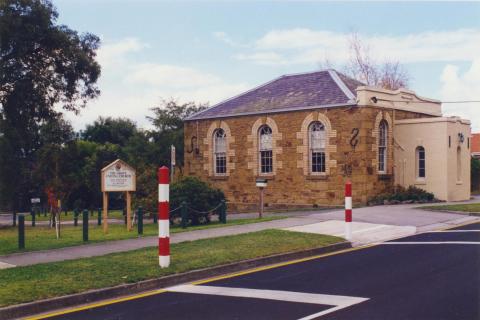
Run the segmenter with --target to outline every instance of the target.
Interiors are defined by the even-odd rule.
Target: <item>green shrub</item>
[[[434,195],[420,188],[413,186],[409,186],[407,189],[401,186],[397,186],[395,192],[385,193],[380,194],[370,199],[368,203],[372,205],[379,204],[383,204],[386,200],[387,202],[400,203],[405,201],[420,202],[430,202],[434,200]]]
[[[210,222],[210,217],[214,212],[210,210],[220,205],[221,200],[225,200],[225,196],[221,190],[213,188],[206,183],[195,177],[187,177],[170,185],[170,206],[171,210],[178,209],[183,201],[188,205],[188,220],[190,225],[196,225]],[[170,218],[172,222],[181,217],[181,211],[180,209],[170,214]]]

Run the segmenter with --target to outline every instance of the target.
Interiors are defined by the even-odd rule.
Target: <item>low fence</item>
[[[195,209],[186,202],[182,202],[180,206],[174,209],[170,210],[170,223],[174,224],[179,221],[180,226],[184,229],[190,225],[194,225],[204,223],[209,223],[212,215],[217,214],[219,222],[224,224],[227,222],[226,203],[223,199],[218,205],[208,210],[203,211]],[[38,215],[43,214],[45,218],[48,212],[40,208],[33,208],[29,213],[12,213],[12,222],[14,227],[18,225],[18,249],[25,249],[26,217],[31,216],[31,226],[36,227]],[[74,209],[72,217],[74,228],[79,225],[78,221],[81,215],[82,227],[82,238],[84,242],[89,242],[89,219],[96,214],[96,223],[99,227],[102,222],[102,211],[100,207],[96,210],[85,210]],[[132,219],[134,225],[137,224],[137,233],[143,236],[144,224],[144,211],[142,207],[138,207],[134,212]],[[49,224],[50,227],[54,227],[57,223],[56,219],[57,215],[50,213]],[[158,214],[153,214],[152,222],[158,225]],[[58,213],[58,217],[63,216],[67,216],[68,210],[63,210]],[[124,210],[124,222],[126,225],[126,214]],[[60,236],[60,228],[57,230],[59,238]]]

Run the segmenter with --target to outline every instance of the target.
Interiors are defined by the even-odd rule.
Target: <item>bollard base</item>
[[[345,239],[349,241],[351,241],[352,237],[352,233],[351,224],[350,222],[346,222],[345,225]]]
[[[169,267],[170,263],[170,256],[159,256],[159,265],[161,268],[165,268]]]

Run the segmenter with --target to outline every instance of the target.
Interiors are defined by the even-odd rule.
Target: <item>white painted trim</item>
[[[352,210],[352,197],[345,197],[345,209],[350,210]]]
[[[157,221],[159,222],[158,223],[159,237],[162,238],[170,237],[169,228],[169,220],[165,220],[161,219]]]
[[[169,184],[159,184],[158,187],[158,196],[159,202],[169,202]]]
[[[414,245],[418,244],[425,245],[432,245],[451,244],[471,244],[480,245],[480,242],[464,241],[427,241],[423,242],[389,242],[379,243],[377,244],[388,245]]]
[[[159,265],[162,269],[163,268],[169,267],[170,263],[170,256],[159,256]]]
[[[328,72],[331,77],[337,85],[342,91],[350,100],[354,102],[356,101],[356,97],[352,92],[339,77],[335,70],[331,70],[332,69],[328,70]]]
[[[334,295],[319,294],[298,292],[274,290],[267,290],[242,288],[222,287],[198,285],[180,285],[172,287],[166,289],[166,291],[199,294],[238,297],[262,299],[291,302],[338,306],[343,308],[369,300],[368,298]]]
[[[290,112],[300,111],[307,110],[311,110],[327,108],[342,107],[350,107],[357,106],[357,104],[352,102],[352,103],[347,102],[345,103],[334,104],[320,105],[309,106],[303,107],[291,107],[283,108],[279,109],[265,110],[250,112],[246,112],[231,114],[210,116],[200,117],[192,119],[187,118],[183,121],[192,121],[213,119],[224,118],[231,118],[241,116],[264,114],[266,115],[275,113]]]
[[[477,229],[473,230],[474,229],[470,230],[445,230],[433,231],[429,231],[425,233],[449,233],[453,232],[451,233],[460,232],[480,232],[480,230],[475,230]]]

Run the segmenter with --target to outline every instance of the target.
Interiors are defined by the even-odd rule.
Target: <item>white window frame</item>
[[[326,153],[325,149],[327,136],[325,125],[319,121],[315,121],[310,124],[308,128],[309,160],[309,170],[310,174],[317,175],[322,175],[326,174]],[[320,156],[320,164],[314,165],[314,154],[319,152]],[[314,132],[322,132],[322,135],[319,137],[314,137]],[[316,166],[320,166],[320,171],[314,171],[314,167],[318,167]],[[314,143],[315,138],[320,140]],[[323,153],[323,158],[321,157]]]
[[[388,124],[386,120],[382,120],[379,125],[378,144],[378,162],[377,169],[379,174],[386,174],[387,172],[388,150]]]
[[[213,157],[214,175],[221,176],[225,176],[227,173],[227,164],[228,166],[227,159],[227,137],[225,132],[223,128],[219,128],[214,131],[213,136]],[[218,165],[220,161],[224,163],[223,170],[219,171],[219,165]],[[219,147],[220,139],[223,139],[223,146]]]
[[[273,174],[273,131],[268,125],[264,125],[259,128],[258,139],[259,149],[258,147],[258,152],[259,162],[258,160],[259,170],[260,174],[265,175],[269,175]],[[269,141],[269,145],[265,145],[267,141],[262,141],[262,137],[266,135],[270,135]],[[269,171],[265,169],[270,168]]]
[[[426,178],[426,152],[424,147],[422,146],[417,146],[416,150],[415,148],[416,168],[416,179],[419,180],[425,180]],[[421,176],[420,171],[422,169],[421,166],[421,161],[423,161],[423,176]],[[420,154],[422,151],[423,153],[423,159],[421,159]]]

